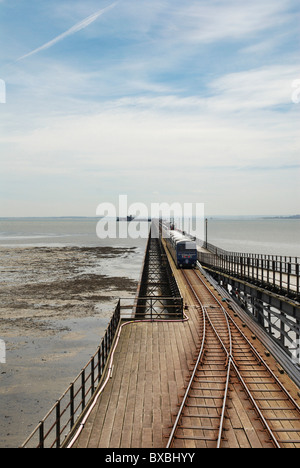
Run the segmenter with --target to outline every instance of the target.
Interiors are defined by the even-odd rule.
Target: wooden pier
[[[183,273],[172,267],[174,275],[184,298],[188,320],[176,322],[131,323],[123,327],[114,358],[114,367],[112,377],[103,391],[78,437],[71,446],[75,448],[165,448],[200,348],[202,332],[199,310],[189,289]],[[222,448],[272,448],[272,443],[267,436],[239,386],[232,383],[229,390]],[[283,372],[276,362],[248,328],[243,328],[244,332],[255,345],[270,367],[295,399],[299,402],[299,389]],[[214,446],[214,442],[198,440],[196,436],[184,438],[179,446],[186,448],[207,447]],[[286,431],[297,442],[300,438],[300,417],[299,413],[299,420],[288,424]],[[211,397],[205,401],[208,408],[212,405],[218,408],[219,402]],[[299,443],[288,443],[285,446],[300,447]],[[234,318],[242,328],[245,324],[240,319]],[[283,418],[288,419],[290,413],[286,409]],[[72,434],[66,443],[72,440]]]
[[[142,274],[135,305],[123,306],[120,301],[98,349],[90,361],[25,442],[22,447],[104,448],[159,449],[167,448],[270,448],[275,447],[300,448],[300,389],[272,356],[271,335],[262,340],[263,327],[253,319],[202,269],[187,273],[176,268],[162,241],[152,242],[150,235]],[[289,301],[288,306],[298,315],[298,303]],[[208,255],[203,248],[198,254]],[[288,318],[283,315],[286,327]],[[300,371],[293,365],[294,373]],[[290,362],[287,354],[287,369]]]
[[[176,412],[189,370],[198,341],[197,326],[197,320],[192,320],[184,324],[172,323],[132,323],[123,329],[115,358],[115,363],[113,375],[99,400],[74,447],[81,448],[118,448],[165,447],[172,419],[172,415]]]

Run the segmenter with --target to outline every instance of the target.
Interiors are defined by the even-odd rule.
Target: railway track
[[[197,270],[183,271],[184,277],[195,299],[195,303],[200,315],[200,328],[202,340],[192,373],[167,444],[167,448],[197,447],[218,448],[230,445],[226,438],[225,422],[231,405],[231,387],[242,396],[249,406],[247,410],[255,431],[249,430],[249,444],[253,447],[300,448],[300,409],[297,403],[283,386],[276,376],[226,310],[220,301],[207,285]]]

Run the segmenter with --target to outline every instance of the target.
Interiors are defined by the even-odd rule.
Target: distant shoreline
[[[300,215],[294,215],[290,216],[280,216],[266,217],[262,219],[282,219],[286,220],[287,218],[287,220],[296,219],[300,219]]]
[[[269,219],[280,219],[287,220],[296,219],[300,219],[300,214],[294,215],[235,215],[208,215],[204,216],[210,220],[246,220]],[[15,216],[5,216],[1,217],[0,215],[0,221],[11,221],[16,220],[20,221],[22,220],[27,221],[34,220],[32,221],[45,220],[80,220],[84,221],[91,220],[98,220],[102,218],[98,216],[47,216],[43,217],[26,216],[21,217]],[[116,219],[116,221],[141,221],[145,222],[146,221],[150,222],[150,219],[141,219],[139,218],[133,219],[120,218],[107,218],[110,219]]]

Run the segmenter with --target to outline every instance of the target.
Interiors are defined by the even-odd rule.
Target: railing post
[[[74,383],[72,383],[70,389],[70,428],[71,430],[75,423],[74,416]]]
[[[101,368],[101,349],[99,346],[98,351],[98,385],[99,383],[102,375]]]
[[[276,287],[276,261],[274,260],[272,260],[272,264],[273,276],[273,286]]]
[[[105,365],[105,346],[104,339],[102,340],[101,349],[101,373],[103,373]]]
[[[105,360],[107,359],[108,353],[108,332],[106,332],[105,337]]]
[[[44,422],[42,421],[40,422],[39,431],[39,448],[44,449]]]
[[[288,274],[287,289],[289,294],[290,290],[290,287],[291,273],[292,268],[290,267],[292,267],[291,263],[288,263]]]
[[[82,402],[82,412],[85,408],[85,370],[83,369],[81,376],[81,386]]]
[[[280,261],[280,287],[281,291],[283,287],[283,278],[282,265],[282,261]]]
[[[267,283],[269,283],[270,273],[270,261],[268,257],[267,262],[267,266],[266,264],[267,270]]]
[[[94,356],[91,361],[91,394],[92,396],[95,390],[95,383],[94,366]]]
[[[56,447],[59,448],[60,448],[60,434],[61,426],[60,421],[60,400],[57,401],[56,410]]]

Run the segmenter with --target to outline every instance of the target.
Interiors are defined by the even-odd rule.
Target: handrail
[[[199,246],[204,248],[209,251],[209,252],[218,256],[225,255],[232,257],[239,257],[248,258],[255,261],[256,259],[263,260],[275,261],[275,262],[288,264],[290,263],[295,265],[300,263],[300,258],[296,256],[287,256],[266,254],[262,254],[250,253],[234,251],[228,251],[200,239],[196,239]]]
[[[121,317],[121,305],[119,300],[113,315],[104,335],[100,345],[96,352],[59,399],[48,412],[31,434],[21,446],[21,448],[57,448],[61,447],[63,440],[63,434],[71,429],[91,398],[102,377],[115,335],[120,323]]]
[[[198,259],[201,264],[209,266],[233,276],[244,279],[249,279],[253,282],[272,287],[279,291],[283,291],[297,298],[300,296],[300,264],[276,260],[270,260],[273,256],[252,255],[248,258],[245,254],[229,253],[225,254],[221,253],[216,254],[210,253],[198,252]],[[286,259],[291,257],[278,257]]]
[[[74,380],[40,422],[31,434],[21,446],[20,448],[60,448],[65,440],[65,435],[68,435],[76,424],[77,421],[93,396],[103,376],[113,343],[122,321],[130,319],[130,321],[149,320],[156,321],[170,319],[183,320],[183,298],[149,296],[137,298],[122,298],[118,302],[113,315],[102,339],[101,343],[96,352]],[[139,313],[136,312],[137,301],[139,304]],[[144,302],[142,305],[140,301]]]

